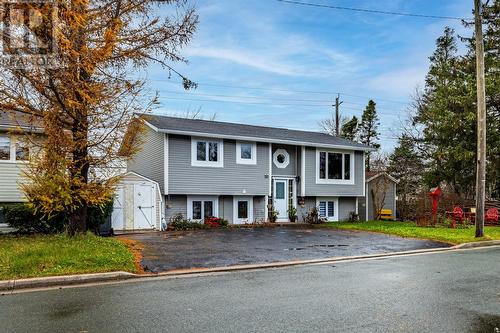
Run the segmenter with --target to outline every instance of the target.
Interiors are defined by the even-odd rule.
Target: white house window
[[[221,140],[192,139],[192,166],[199,166],[222,167],[223,165],[223,144]]]
[[[30,152],[29,146],[23,141],[17,137],[11,137],[7,135],[0,135],[0,161],[7,161],[11,162],[20,161],[24,161],[28,160]]]
[[[11,144],[10,137],[6,136],[0,136],[0,160],[10,160],[10,154]]]
[[[317,151],[317,183],[348,184],[353,184],[354,179],[353,175],[354,167],[354,159],[351,152],[347,153],[331,151]]]
[[[273,161],[276,167],[281,168],[285,168],[289,165],[290,161],[290,156],[286,150],[284,149],[278,149],[274,152],[273,157]]]
[[[217,197],[188,197],[188,220],[203,220],[210,217],[217,217],[218,213],[218,201]]]
[[[334,199],[328,199],[324,198],[326,199],[320,199],[317,203],[318,208],[320,217],[325,218],[329,221],[337,221],[338,219],[337,214],[338,206],[338,202],[336,198]]]
[[[256,143],[237,142],[236,147],[236,162],[239,164],[256,164]]]

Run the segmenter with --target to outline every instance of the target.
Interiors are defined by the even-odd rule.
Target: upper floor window
[[[223,167],[223,144],[221,140],[194,139],[192,139],[192,165],[195,166]]]
[[[353,152],[348,153],[332,151],[323,151],[317,150],[317,183],[322,183],[354,184],[354,179],[353,175],[354,163]]]
[[[279,148],[275,151],[273,155],[273,161],[275,166],[279,168],[285,168],[289,165],[290,161],[290,156],[288,152],[284,149]]]
[[[256,143],[237,142],[236,145],[236,163],[241,164],[256,164]]]

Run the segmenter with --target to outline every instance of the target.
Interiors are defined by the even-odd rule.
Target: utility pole
[[[344,102],[340,101],[340,94],[337,94],[337,96],[335,100],[335,130],[337,138],[339,135],[340,137],[340,114],[339,109],[340,105]]]
[[[476,219],[475,224],[476,228],[475,237],[483,237],[484,233],[485,190],[486,176],[486,100],[485,85],[484,62],[484,49],[482,29],[482,21],[481,0],[474,0],[475,14],[476,61],[477,96],[477,163],[476,186]]]

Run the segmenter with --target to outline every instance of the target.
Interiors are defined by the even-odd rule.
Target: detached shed
[[[365,172],[365,197],[359,198],[358,203],[358,207],[359,217],[361,221],[374,220],[377,218],[376,210],[391,210],[394,218],[396,217],[397,206],[396,205],[397,198],[396,191],[396,186],[399,181],[385,172]]]
[[[163,204],[158,183],[134,172],[128,172],[123,177],[118,184],[115,196],[112,215],[112,227],[114,231],[151,230],[161,230],[162,205]]]

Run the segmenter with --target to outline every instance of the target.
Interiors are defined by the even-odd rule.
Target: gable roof
[[[393,177],[387,173],[382,171],[366,171],[365,174],[366,183],[370,182],[375,179],[383,175],[385,176],[392,181],[396,183],[399,183],[399,180]]]
[[[166,116],[141,114],[139,116],[145,120],[148,125],[158,132],[207,137],[215,137],[241,140],[301,145],[349,149],[370,151],[375,149],[374,148],[355,142],[326,134],[317,132],[293,130],[282,128],[258,126],[225,122],[182,118]]]

